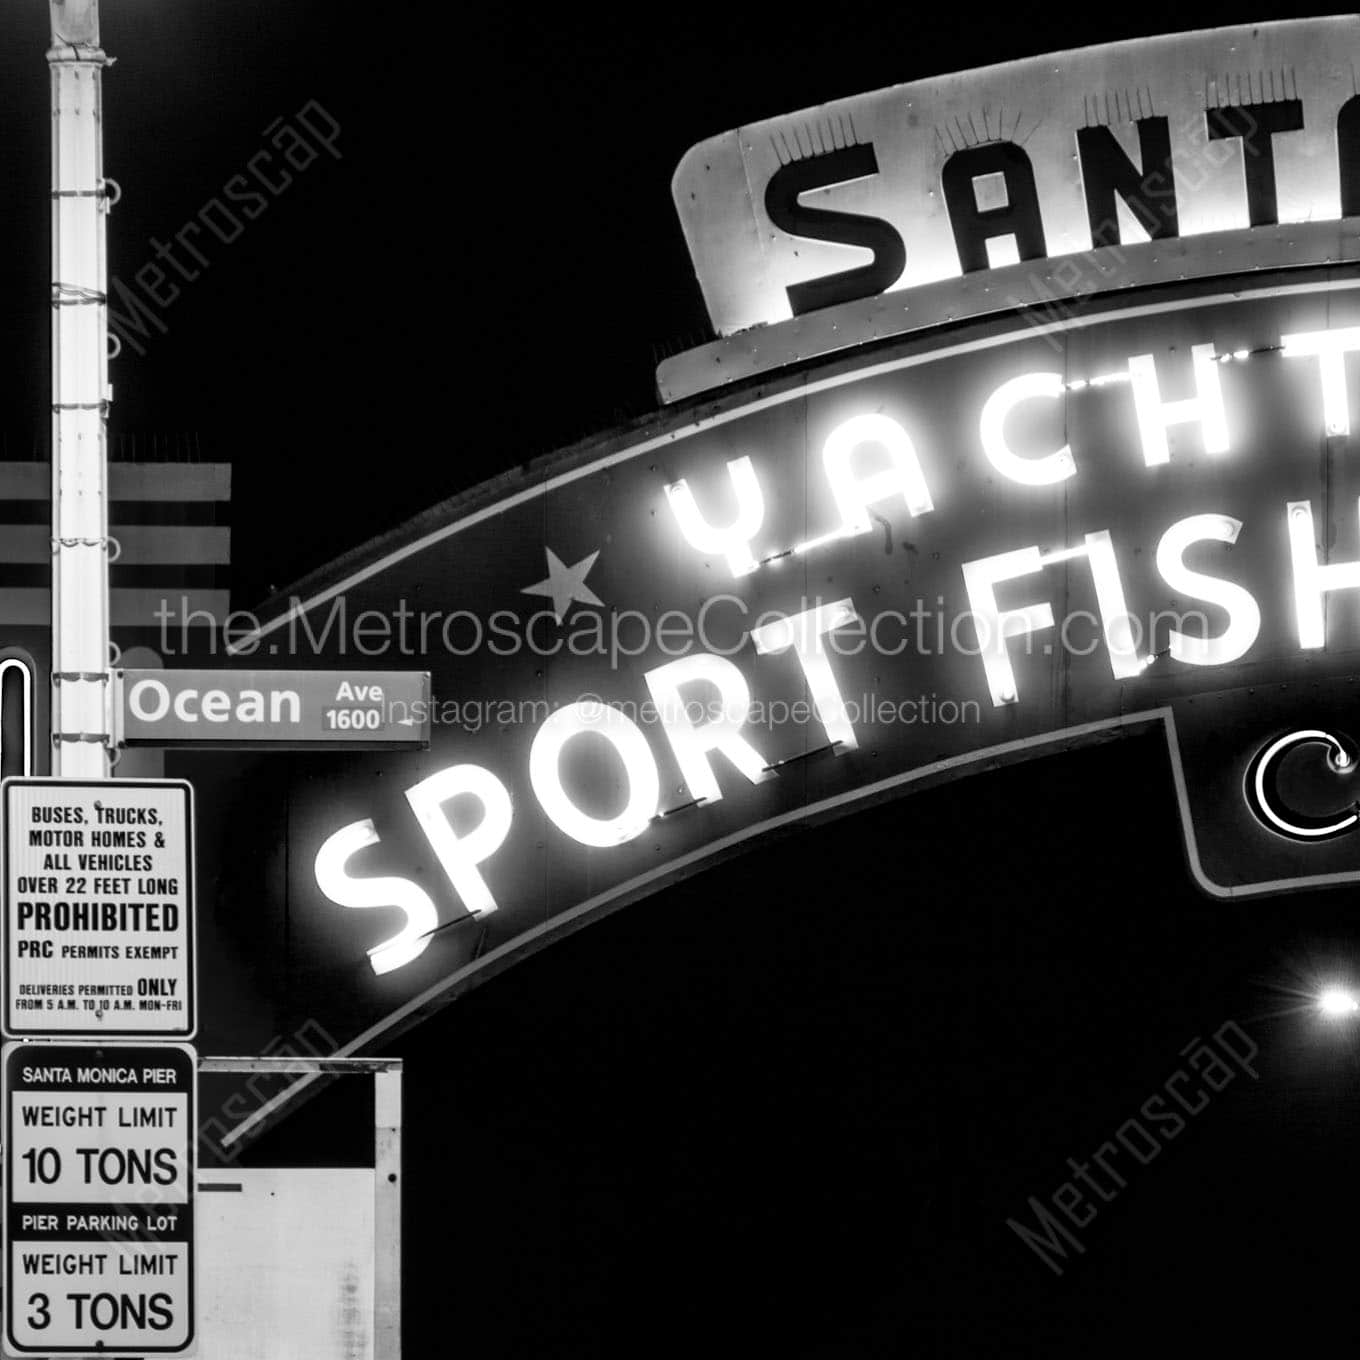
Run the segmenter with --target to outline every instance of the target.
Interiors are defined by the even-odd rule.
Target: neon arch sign
[[[369,966],[377,976],[420,971],[470,917],[486,928],[523,916],[515,885],[527,823],[538,851],[597,882],[612,856],[625,863],[620,896],[629,895],[641,843],[688,845],[686,866],[743,835],[854,802],[867,785],[863,762],[894,748],[902,786],[985,754],[1024,753],[1112,723],[1161,720],[1182,695],[1193,697],[1262,673],[1301,677],[1345,673],[1323,621],[1355,598],[1354,619],[1332,630],[1348,649],[1360,642],[1360,560],[1329,561],[1319,548],[1315,450],[1348,438],[1347,355],[1360,350],[1360,328],[1310,323],[1321,302],[1307,291],[1185,310],[1161,347],[1121,340],[1168,328],[1168,312],[1127,309],[1088,329],[1109,332],[1082,349],[1105,365],[1079,370],[1069,336],[1062,368],[1034,363],[1034,336],[1002,336],[969,350],[981,372],[944,382],[954,416],[943,433],[923,395],[940,382],[903,380],[960,371],[928,353],[878,364],[674,437],[663,436],[571,476],[561,484],[572,506],[595,477],[611,526],[633,521],[632,546],[660,560],[620,563],[633,586],[698,572],[727,600],[740,645],[718,654],[696,645],[677,658],[634,657],[603,671],[590,655],[561,662],[570,679],[538,721],[492,740],[452,731],[427,756],[407,758],[400,803],[327,828],[310,853],[314,893],[334,920],[367,920]],[[929,549],[942,600],[966,619],[960,655],[888,657],[889,648],[853,645],[912,587],[910,571],[890,587],[887,562],[913,562]],[[978,714],[975,732],[930,732],[915,769],[909,743],[865,714],[866,668],[894,695],[892,669],[930,672],[932,688]],[[475,554],[476,528],[532,506],[540,523],[568,525],[572,515],[542,514],[551,483],[459,532],[396,549],[396,561]],[[253,641],[357,594],[370,606],[393,561],[276,621]],[[804,705],[802,722],[777,730],[750,726],[753,705],[772,690]],[[1055,600],[1079,601],[1091,629],[1082,657],[1063,657]],[[417,829],[428,871],[416,876],[386,846],[400,820]],[[602,605],[619,603],[620,578],[593,569],[587,583]],[[995,524],[960,509],[980,486],[1005,513]],[[799,458],[761,428],[789,421],[805,434]],[[1355,500],[1336,528],[1360,559],[1360,518]],[[1044,697],[1059,657],[1069,671],[1061,706]],[[567,598],[559,631],[602,612]],[[1200,611],[1200,630],[1176,626],[1176,605]],[[595,543],[562,544],[559,566]],[[526,590],[515,577],[502,596],[512,606]],[[637,486],[611,493],[629,464]],[[1236,894],[1252,884],[1209,882],[1205,886]],[[789,798],[791,781],[823,796]],[[439,694],[441,660],[427,655]],[[549,526],[538,553],[559,541]],[[1352,302],[1337,291],[1329,311]],[[1057,722],[1060,707],[1082,722]]]
[[[686,235],[719,341],[661,364],[662,401],[695,400],[474,489],[336,563],[230,641],[234,656],[409,667],[431,673],[433,736],[429,750],[235,762],[216,852],[223,926],[242,921],[241,959],[262,982],[279,1033],[302,1017],[325,1027],[342,1055],[373,1046],[551,941],[748,846],[987,765],[1152,728],[1164,733],[1190,877],[1226,901],[1360,879],[1360,853],[1332,740],[1347,754],[1360,687],[1360,469],[1353,429],[1360,361],[1360,287],[1346,262],[1360,257],[1360,105],[1345,57],[1358,21],[1352,16],[1127,44],[898,88],[714,138],[687,156],[674,182]],[[827,219],[887,222],[906,245],[899,278],[855,273],[877,248],[826,233]],[[1176,178],[1176,223],[1143,218],[1159,162]],[[288,1101],[296,1086],[249,1115],[222,1141],[230,1145]],[[282,826],[286,854],[241,855],[239,847]],[[174,772],[212,779],[211,755],[173,753]],[[279,942],[279,977],[256,967],[269,930]],[[1086,87],[1110,89],[1112,107],[1075,106]],[[1271,83],[1281,63],[1308,73],[1301,85]],[[813,182],[873,155],[877,169]],[[962,131],[971,108],[984,111],[980,136]]]
[[[1360,878],[1360,835],[1296,838],[1265,822],[1248,797],[1251,759],[1290,731],[1347,732],[1360,690],[1360,480],[1348,431],[1360,383],[1360,285],[1291,275],[1252,293],[1140,300],[1040,334],[1021,322],[980,324],[942,344],[917,341],[686,412],[669,412],[631,435],[590,442],[486,492],[472,492],[347,559],[232,646],[244,662],[273,647],[338,665],[373,656],[431,672],[433,736],[429,751],[351,755],[319,777],[279,774],[278,756],[261,766],[256,795],[286,800],[288,946],[307,966],[285,1003],[324,1024],[344,1053],[374,1045],[548,943],[752,844],[984,766],[1145,729],[1165,732],[1190,876],[1211,895],[1233,899]],[[1277,812],[1336,808],[1334,771],[1305,751],[1280,763],[1285,783],[1266,787]],[[211,756],[175,754],[177,773]],[[237,889],[277,903],[278,888]]]

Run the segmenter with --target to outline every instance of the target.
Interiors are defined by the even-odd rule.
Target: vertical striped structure
[[[108,400],[106,212],[108,202],[102,162],[102,69],[106,59],[100,44],[97,0],[51,0],[52,44],[48,54],[51,87],[52,365],[52,713],[53,773],[70,777],[107,778],[111,751],[107,558],[106,425]]]

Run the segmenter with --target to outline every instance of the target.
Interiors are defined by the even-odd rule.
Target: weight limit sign
[[[194,1344],[194,1214],[196,1055],[187,1045],[160,1042],[154,1045],[10,1044],[4,1055],[6,1353],[15,1356],[185,1354]]]

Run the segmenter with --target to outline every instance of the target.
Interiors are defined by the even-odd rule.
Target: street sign
[[[121,744],[131,746],[258,746],[302,748],[322,746],[371,747],[423,747],[429,744],[431,713],[429,673],[409,671],[301,670],[128,669],[117,673],[117,710],[121,716]]]
[[[190,1038],[196,1031],[192,789],[184,781],[86,781],[28,778],[3,783],[4,927],[3,1031],[8,1038],[35,1035]]]
[[[185,1354],[194,1341],[194,1215],[197,1058],[191,1046],[161,1042],[153,1045],[15,1043],[4,1049],[4,1172],[7,1323],[4,1346],[8,1355],[114,1355]]]

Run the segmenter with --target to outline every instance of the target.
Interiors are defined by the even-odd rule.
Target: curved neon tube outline
[[[1341,769],[1349,767],[1352,762],[1341,743],[1334,735],[1319,729],[1303,729],[1278,738],[1256,758],[1252,786],[1254,805],[1273,827],[1286,835],[1301,839],[1316,839],[1336,835],[1360,822],[1360,812],[1355,811],[1328,825],[1313,828],[1299,826],[1281,817],[1271,805],[1266,795],[1265,780],[1276,760],[1296,746],[1312,742],[1324,744],[1331,750],[1333,768]]]

